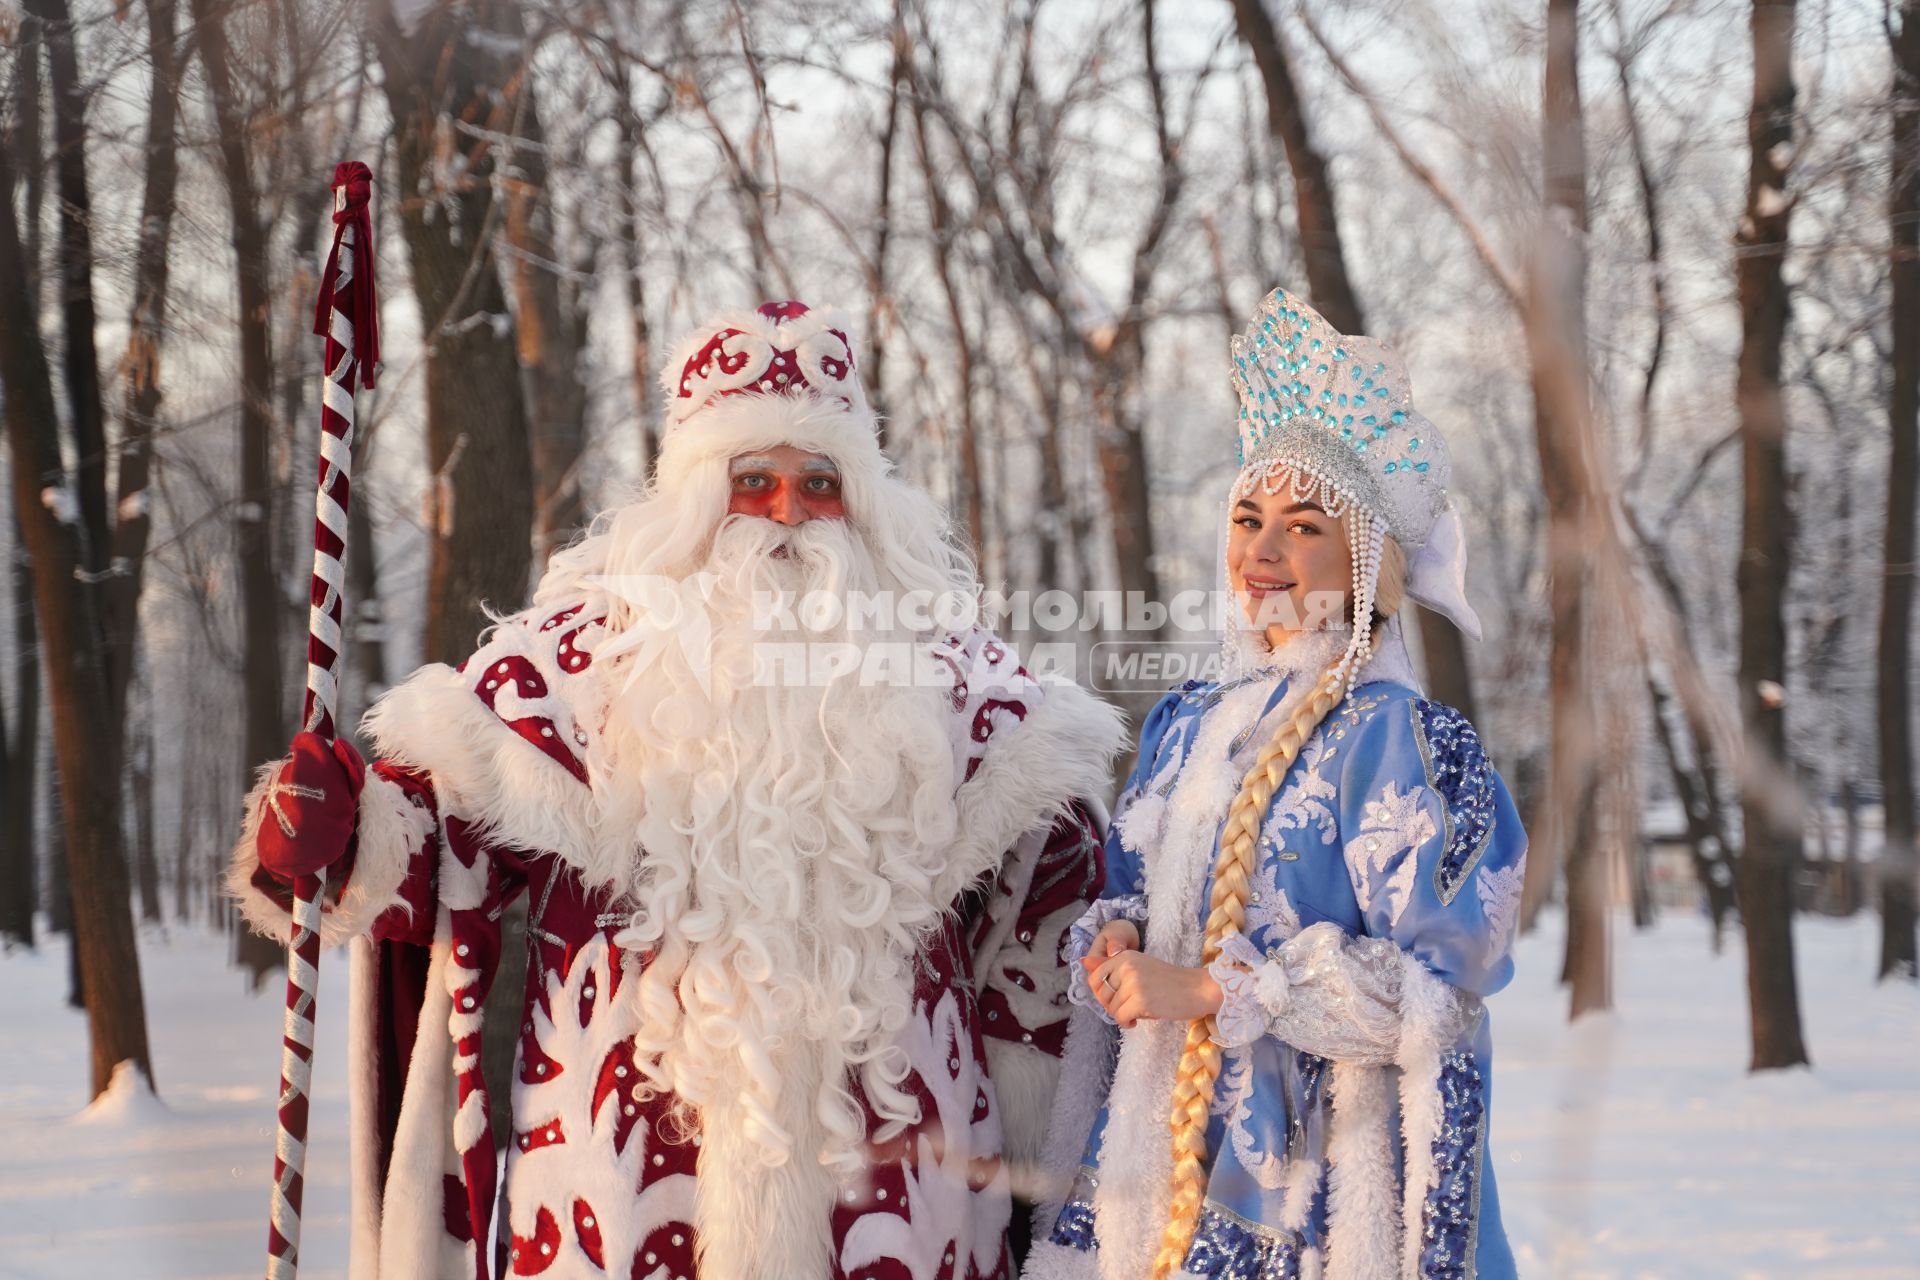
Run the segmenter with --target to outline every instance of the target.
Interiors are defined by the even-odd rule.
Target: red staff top
[[[373,174],[364,163],[354,161],[337,164],[331,186],[336,195],[335,234],[324,271],[316,305],[314,332],[323,336],[329,332],[330,313],[336,305],[336,288],[341,244],[345,227],[353,226],[353,283],[344,300],[354,334],[354,354],[361,384],[368,388],[375,387],[379,364],[378,320],[374,256],[369,206]]]

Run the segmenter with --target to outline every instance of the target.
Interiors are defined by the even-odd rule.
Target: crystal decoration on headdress
[[[1260,484],[1271,494],[1284,484],[1338,518],[1356,504],[1381,523],[1410,555],[1419,549],[1445,505],[1451,466],[1444,446],[1429,422],[1412,408],[1410,381],[1403,364],[1387,346],[1367,337],[1342,335],[1304,301],[1277,288],[1262,303],[1248,327],[1231,340],[1231,381],[1239,398],[1239,441],[1242,470],[1236,497]]]
[[[1346,649],[1330,673],[1351,689],[1374,650],[1373,616],[1384,538],[1390,534],[1414,563],[1447,506],[1450,459],[1433,425],[1412,408],[1409,376],[1399,358],[1383,344],[1363,336],[1342,334],[1302,300],[1277,287],[1266,297],[1246,329],[1232,338],[1230,379],[1240,401],[1238,428],[1241,469],[1227,507],[1258,488],[1271,496],[1287,487],[1296,500],[1314,503],[1332,517],[1346,519],[1352,550],[1352,629]]]

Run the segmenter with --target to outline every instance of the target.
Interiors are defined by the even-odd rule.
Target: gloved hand
[[[278,767],[264,800],[256,847],[259,864],[284,880],[311,874],[331,866],[346,853],[355,829],[358,799],[365,782],[366,764],[354,747],[344,739],[330,743],[314,733],[303,731],[293,738],[289,757]]]

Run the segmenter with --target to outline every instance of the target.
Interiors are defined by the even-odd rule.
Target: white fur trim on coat
[[[1098,1256],[1095,1251],[1057,1245],[1038,1237],[1020,1273],[1021,1280],[1100,1280]]]
[[[1422,1224],[1426,1200],[1435,1178],[1433,1147],[1443,1119],[1439,1083],[1441,1059],[1461,1036],[1463,1006],[1460,994],[1409,953],[1402,953],[1401,1038],[1395,1060],[1400,1069],[1400,1116],[1406,1153],[1402,1211],[1403,1229],[1402,1274],[1417,1277],[1423,1241]]]
[[[348,1067],[350,1206],[349,1280],[378,1280],[381,1226],[381,1207],[379,1163],[382,1143],[378,1128],[378,1029],[379,949],[370,937],[360,936],[349,943],[347,1055]]]
[[[1396,1274],[1400,1249],[1390,1125],[1391,1113],[1388,1068],[1337,1062],[1332,1065],[1329,1083],[1332,1111],[1328,1136],[1327,1280],[1383,1280]]]
[[[443,1178],[461,1175],[459,1158],[450,1141],[454,1117],[453,1041],[446,1031],[452,1006],[445,975],[451,954],[449,916],[441,908],[415,1038],[380,1211],[379,1258],[374,1276],[388,1280],[473,1274],[472,1243],[463,1244],[445,1231]]]
[[[414,803],[402,787],[370,772],[360,796],[356,820],[357,855],[348,881],[322,913],[322,946],[333,946],[367,932],[383,913],[406,902],[401,890],[414,857],[420,853],[434,828],[433,814]],[[256,773],[256,783],[245,799],[245,820],[229,864],[225,886],[249,925],[259,934],[286,943],[292,934],[291,915],[252,883],[258,868],[257,841],[265,812],[264,797],[285,760],[264,764]]]
[[[950,902],[984,873],[998,865],[1023,834],[1047,830],[1072,802],[1102,795],[1110,784],[1111,762],[1127,736],[1122,712],[1076,685],[1062,682],[1045,684],[1045,698],[1018,723],[993,734],[983,764],[971,779],[960,786],[955,798],[958,836],[950,848],[948,861],[930,894],[934,901]]]
[[[1003,1133],[1003,1155],[1008,1165],[1015,1195],[1030,1199],[1033,1188],[1040,1183],[1039,1164],[1044,1153],[1047,1127],[1061,1073],[1062,1061],[1041,1049],[990,1035],[985,1038],[988,1077],[992,1082]]]
[[[1045,1136],[1039,1183],[1026,1194],[1034,1202],[1033,1239],[1043,1241],[1049,1237],[1076,1179],[1099,1108],[1104,1101],[1103,1086],[1112,1073],[1118,1044],[1118,1030],[1093,1011],[1072,1005],[1055,1104]]]

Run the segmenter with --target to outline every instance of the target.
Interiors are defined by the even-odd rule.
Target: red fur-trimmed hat
[[[838,404],[863,420],[871,417],[857,371],[851,325],[844,313],[834,308],[812,308],[798,301],[767,302],[753,312],[724,315],[684,337],[671,352],[662,374],[667,430],[674,433],[726,398],[745,396],[813,397]]]

